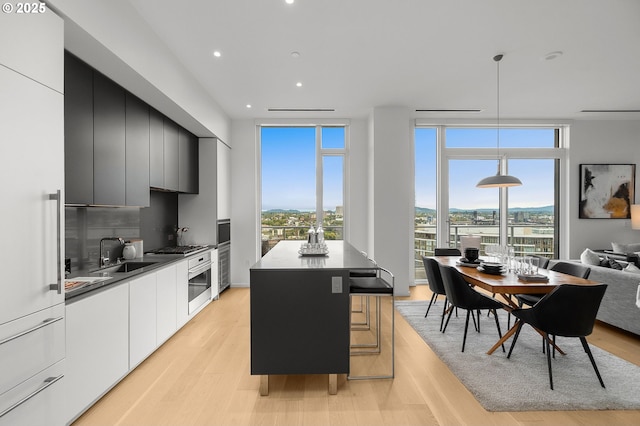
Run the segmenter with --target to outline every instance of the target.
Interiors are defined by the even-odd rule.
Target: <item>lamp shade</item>
[[[632,229],[635,229],[640,230],[640,204],[634,204],[636,205],[631,205],[631,225]]]
[[[481,180],[477,183],[476,187],[481,188],[507,187],[519,186],[523,183],[516,177],[508,175],[503,175],[498,173],[497,175],[487,177]]]

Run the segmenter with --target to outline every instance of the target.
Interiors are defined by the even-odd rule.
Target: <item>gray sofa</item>
[[[603,322],[633,333],[640,335],[640,309],[636,305],[636,296],[640,282],[640,274],[613,269],[605,267],[589,265],[591,272],[588,279],[608,284],[608,286],[598,312],[597,319]],[[557,260],[551,260],[548,268],[550,268]],[[571,260],[571,262],[580,263],[580,261]],[[624,264],[623,260],[619,262]]]

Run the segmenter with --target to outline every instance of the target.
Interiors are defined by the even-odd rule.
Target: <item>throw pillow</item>
[[[629,263],[624,269],[624,271],[634,273],[640,273],[640,268],[639,268],[635,265],[633,263]]]
[[[599,266],[607,268],[611,268],[611,266],[607,257],[601,259],[599,265]]]
[[[596,266],[600,266],[600,258],[597,253],[588,248],[583,251],[584,252],[580,255],[580,259],[583,264],[591,265]]]
[[[622,270],[623,269],[622,265],[613,259],[608,259],[609,266],[610,268],[618,270]]]
[[[612,246],[613,252],[618,253],[626,254],[627,253],[637,252],[640,251],[640,243],[633,243],[629,244],[619,243],[612,242],[611,244]]]

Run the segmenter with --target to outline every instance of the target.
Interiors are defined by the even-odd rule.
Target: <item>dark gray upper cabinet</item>
[[[93,114],[93,69],[72,55],[66,53],[65,58],[64,118],[65,122],[65,204],[93,204],[93,135],[94,131]]]
[[[199,175],[198,170],[198,140],[196,136],[184,129],[180,127],[179,132],[179,191],[186,193],[198,193],[198,179]]]
[[[98,72],[94,72],[94,204],[121,206],[125,205],[125,164],[126,159],[125,140],[125,90]]]
[[[126,97],[126,122],[125,126],[126,140],[125,204],[128,206],[138,206],[145,207],[149,206],[150,202],[149,179],[150,181],[150,123],[149,108],[147,104],[127,92]]]
[[[173,191],[179,191],[179,126],[169,119],[165,117],[164,122],[164,185],[163,189]]]
[[[150,187],[160,189],[164,188],[164,144],[163,115],[154,109],[150,107]]]

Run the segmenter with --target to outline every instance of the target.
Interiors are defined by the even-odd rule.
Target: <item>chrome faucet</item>
[[[109,265],[111,261],[109,254],[109,251],[107,251],[107,255],[103,257],[103,245],[104,241],[117,241],[119,242],[121,246],[125,244],[124,240],[120,237],[105,237],[100,240],[99,249],[99,266],[102,267]]]

